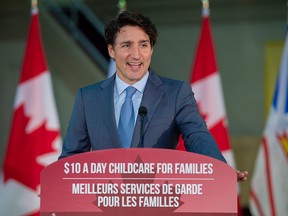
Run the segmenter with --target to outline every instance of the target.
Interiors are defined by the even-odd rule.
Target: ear
[[[114,57],[115,55],[113,46],[110,44],[108,46],[108,52],[110,56],[110,57],[114,59]]]

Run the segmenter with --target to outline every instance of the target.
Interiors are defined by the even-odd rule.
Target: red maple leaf
[[[227,127],[226,127],[225,123],[225,119],[224,118],[220,120],[213,126],[213,127],[209,129],[219,147],[221,151],[223,151],[231,149],[230,144],[229,136]]]
[[[140,216],[149,215],[163,215],[167,216],[170,215],[174,215],[174,211],[182,205],[185,204],[180,200],[181,194],[176,194],[174,190],[172,194],[162,194],[162,193],[154,195],[138,193],[134,194],[121,194],[120,191],[117,195],[120,199],[125,201],[117,208],[117,215],[136,215]],[[137,207],[123,207],[123,204],[128,204],[124,202],[128,200],[133,196],[138,198],[141,196],[148,197],[153,197],[159,200],[166,200],[170,197],[177,197],[179,200],[179,207],[156,207],[158,208],[150,207],[141,207],[137,205]],[[138,174],[133,173],[129,174],[122,174],[123,182],[125,184],[129,184],[129,183],[141,185],[142,184],[154,184],[155,173],[147,174]],[[115,215],[115,207],[100,207],[100,208],[106,216]],[[143,162],[140,156],[138,155],[134,162],[138,164]],[[109,195],[109,194],[105,196],[108,199],[113,200],[112,197],[115,197],[115,194]],[[96,206],[98,206],[97,199],[96,195],[96,200],[92,202]],[[168,184],[168,180],[163,183],[160,183],[161,185]],[[109,183],[113,183],[111,180]]]
[[[208,128],[214,138],[220,149],[220,151],[230,150],[230,142],[229,138],[228,131],[225,121],[226,121],[224,117],[223,119],[220,119],[213,127],[209,128]],[[200,102],[196,103],[198,104],[200,114],[206,122],[209,115],[209,113],[204,113],[202,109],[201,108],[201,104]]]
[[[201,103],[198,101],[197,103],[199,111],[200,114],[205,121],[207,120],[208,114],[209,113],[204,113],[202,107],[201,108]]]
[[[4,164],[4,182],[10,179],[14,179],[19,182],[35,190],[40,183],[40,173],[43,169],[45,167],[37,162],[37,157],[55,151],[52,147],[52,142],[60,135],[58,130],[53,131],[46,128],[46,121],[39,127],[30,133],[28,134],[25,130],[30,119],[29,117],[25,116],[24,110],[24,106],[22,105],[14,112],[14,116],[7,150],[6,157]]]

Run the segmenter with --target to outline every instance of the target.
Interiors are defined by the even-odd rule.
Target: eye
[[[128,48],[126,49],[131,48],[132,44],[130,41],[126,41],[126,42],[121,43],[121,48]]]
[[[148,43],[143,43],[139,45],[141,46],[140,47],[144,48],[148,47]]]

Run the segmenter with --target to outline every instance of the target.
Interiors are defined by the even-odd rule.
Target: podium
[[[125,215],[150,216],[155,215],[168,216],[197,215],[201,216],[210,215],[237,215],[237,179],[235,170],[223,162],[206,156],[188,152],[163,149],[146,149],[132,149],[118,149],[102,150],[74,155],[55,162],[45,168],[41,174],[40,212],[42,216],[69,216],[82,216],[89,215],[104,216]]]

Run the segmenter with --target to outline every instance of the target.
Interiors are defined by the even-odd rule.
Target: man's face
[[[150,65],[153,50],[151,46],[149,37],[141,28],[134,26],[125,26],[121,28],[116,37],[114,47],[112,45],[108,45],[108,50],[110,57],[115,59],[118,77],[128,84],[131,85],[142,79],[142,78],[147,72]]]

